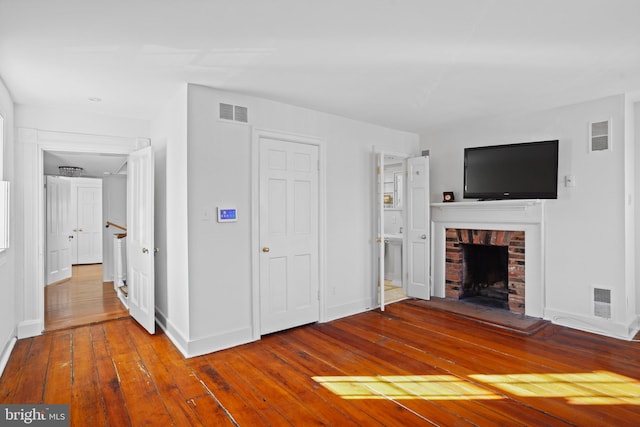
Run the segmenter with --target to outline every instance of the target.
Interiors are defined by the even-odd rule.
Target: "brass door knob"
[[[266,253],[270,252],[270,248],[268,247],[264,247],[263,246],[262,251]]]

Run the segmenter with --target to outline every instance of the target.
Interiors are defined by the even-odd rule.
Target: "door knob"
[[[73,235],[69,235],[68,237],[69,241],[75,237]]]
[[[142,252],[146,254],[146,253],[150,253],[149,252],[148,248],[142,248]]]
[[[426,239],[427,238],[426,234],[424,234],[419,237],[422,239]]]
[[[270,252],[270,248],[268,247],[264,247],[263,246],[262,251],[266,253]]]

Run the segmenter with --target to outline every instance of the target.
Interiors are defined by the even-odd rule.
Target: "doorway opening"
[[[416,157],[404,154],[378,152],[374,149],[374,156],[376,160],[376,181],[374,201],[376,215],[375,227],[374,264],[378,266],[374,284],[375,295],[373,301],[378,301],[380,311],[384,311],[385,303],[398,301],[408,297],[424,299],[430,299],[430,220],[429,159],[427,154]]]
[[[404,252],[405,193],[406,159],[400,155],[385,154],[383,158],[384,164],[382,181],[383,201],[384,206],[383,219],[384,253],[384,304],[393,303],[407,298],[406,290]]]
[[[126,156],[43,151],[43,172],[47,184],[45,188],[45,254],[44,330],[48,331],[83,325],[128,316],[128,309],[118,295],[113,276],[114,266],[113,234],[119,231],[103,226],[112,222],[126,224]],[[72,168],[82,176],[68,176],[65,172],[70,164],[77,165]]]

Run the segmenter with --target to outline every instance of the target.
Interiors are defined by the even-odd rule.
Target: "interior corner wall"
[[[151,144],[154,154],[155,176],[154,217],[155,235],[155,246],[160,249],[155,258],[155,300],[157,320],[181,351],[186,354],[189,334],[189,295],[187,199],[187,88],[186,83],[168,101],[152,120],[150,128]]]
[[[631,320],[626,316],[625,273],[625,167],[624,124],[625,104],[624,95],[619,95],[545,111],[498,117],[464,123],[421,134],[421,148],[430,150],[431,162],[432,202],[438,202],[443,191],[454,191],[456,200],[462,200],[463,184],[463,148],[469,147],[555,139],[559,139],[559,184],[558,199],[546,201],[545,234],[545,317],[561,324],[611,335],[623,334]],[[603,152],[588,152],[589,122],[612,119],[612,150]],[[612,289],[612,318],[608,320],[594,317],[593,287]],[[575,175],[575,188],[564,187],[565,175]]]
[[[374,164],[372,154],[373,146],[390,151],[411,154],[418,154],[418,136],[307,109],[259,98],[226,92],[195,85],[188,85],[188,142],[189,274],[191,339],[204,343],[200,350],[211,351],[252,339],[252,284],[251,219],[252,177],[257,171],[251,170],[251,143],[252,127],[305,135],[323,139],[326,149],[326,246],[325,299],[327,320],[363,311],[372,307],[373,287],[373,204]],[[247,107],[250,126],[220,121],[218,117],[218,106],[220,102]],[[215,219],[216,206],[233,205],[238,209],[238,223],[217,223]]]
[[[635,235],[635,265],[636,269],[635,276],[636,306],[635,304],[636,311],[635,315],[639,326],[640,326],[640,223],[638,220],[638,214],[640,214],[640,128],[640,102],[634,102],[634,113],[633,117],[634,123],[634,144],[635,148],[634,157],[635,172],[634,179],[634,197],[636,218]]]
[[[3,142],[0,146],[2,153],[0,167],[0,180],[10,181],[10,207],[9,222],[10,248],[0,252],[0,282],[3,294],[0,300],[0,375],[17,334],[18,312],[17,290],[20,285],[17,274],[18,268],[18,260],[20,236],[18,234],[20,228],[18,224],[20,219],[20,213],[16,208],[16,181],[14,130],[14,108],[12,99],[4,83],[0,79],[0,114],[4,118],[3,135]]]

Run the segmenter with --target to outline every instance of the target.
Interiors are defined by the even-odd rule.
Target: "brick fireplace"
[[[495,289],[486,289],[493,294],[505,294],[505,308],[514,313],[525,314],[525,231],[489,230],[458,228],[446,228],[445,233],[445,294],[447,298],[462,299],[473,293],[469,286],[469,279],[471,266],[469,256],[465,256],[465,246],[470,245],[481,247],[506,247],[506,271],[502,278],[498,273],[489,273],[489,275],[498,277],[494,283],[484,283],[479,287]],[[500,289],[504,285],[504,291]],[[490,250],[486,252],[496,252]],[[477,282],[474,287],[478,287]]]

